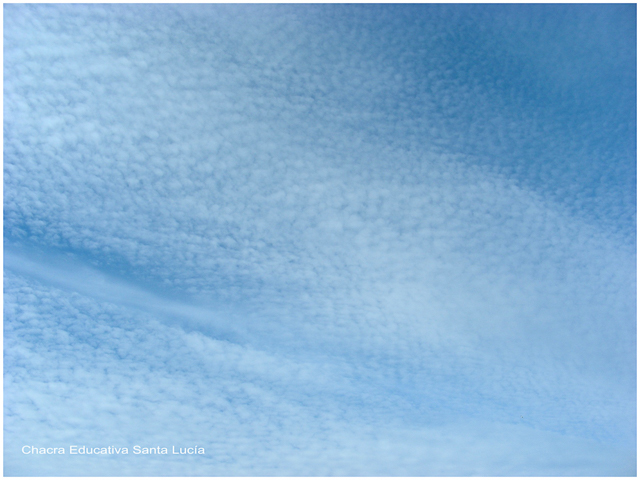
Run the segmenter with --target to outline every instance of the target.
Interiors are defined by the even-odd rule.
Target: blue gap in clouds
[[[340,105],[349,110],[367,112],[383,129],[368,127],[378,140],[399,148],[417,143],[439,145],[450,153],[460,154],[460,162],[484,166],[552,199],[570,212],[628,236],[635,232],[635,22],[635,5],[592,5],[522,5],[372,6],[350,5],[318,10],[318,16],[307,20],[309,27],[358,40],[371,29],[376,31],[366,49],[356,43],[357,50],[342,55],[373,55],[381,70],[390,69],[405,79],[405,84],[394,84],[374,99],[366,90],[344,98],[339,89],[330,93],[329,98],[340,98]],[[445,101],[428,94],[430,73],[446,86],[452,97]],[[399,115],[406,131],[401,136],[385,127],[384,118],[390,115]],[[431,139],[426,129],[430,123],[445,127],[449,140]],[[580,45],[595,30],[594,48]],[[353,125],[353,136],[362,137],[362,125]],[[568,62],[573,70],[557,73],[557,69]],[[612,56],[616,56],[601,73],[601,64]],[[405,99],[411,107],[400,107],[399,99]]]

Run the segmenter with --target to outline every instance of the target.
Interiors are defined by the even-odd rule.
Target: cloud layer
[[[5,6],[4,182],[5,280],[5,474],[135,474],[147,472],[200,475],[635,475],[636,424],[635,113],[635,5],[506,6],[366,5],[9,5]],[[186,462],[162,458],[49,459],[41,464],[18,451],[39,438],[47,442],[182,442],[207,446],[212,454]]]

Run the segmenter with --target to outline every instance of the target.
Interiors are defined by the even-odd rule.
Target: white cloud
[[[473,475],[529,473],[578,474],[609,472],[608,460],[625,454],[590,440],[539,431],[527,421],[506,417],[497,422],[477,422],[469,412],[453,420],[445,411],[411,408],[405,395],[395,394],[377,378],[362,378],[348,362],[336,361],[332,364],[312,357],[271,354],[163,324],[145,315],[7,274],[5,278],[6,325],[5,428],[7,473],[39,475],[54,471],[66,476],[99,470],[110,475],[172,474],[202,475],[214,472],[219,475],[305,474],[332,475]],[[30,457],[28,469],[14,450],[35,440],[43,445],[135,445],[206,445],[208,454],[193,463],[177,457],[103,457]],[[454,470],[452,461],[463,456],[469,460],[462,470]],[[535,416],[536,411],[522,410],[522,414]]]
[[[451,427],[456,416],[491,423],[512,440],[494,444],[495,457],[468,461],[469,471],[490,473],[534,428],[545,445],[582,445],[546,465],[527,455],[508,472],[607,472],[635,441],[635,254],[634,135],[628,135],[627,6],[525,6],[530,23],[517,7],[467,6],[8,5],[5,9],[5,181],[6,307],[7,397],[16,413],[6,416],[7,436],[45,430],[52,440],[94,434],[124,442],[140,434],[156,441],[156,424],[190,442],[215,425],[231,440],[222,457],[228,474],[287,474],[277,456],[297,456],[292,473],[421,474],[427,446],[388,448],[415,426],[418,436],[445,435],[449,446],[433,456],[446,466],[451,451],[476,447],[482,427]],[[69,399],[95,398],[75,423],[68,421]],[[553,69],[570,57],[572,68],[589,67],[585,78]],[[106,460],[113,474],[127,474],[143,466]],[[577,43],[593,27],[603,35],[587,50]],[[17,472],[27,472],[20,458],[7,455],[4,463]],[[581,471],[598,443],[604,453]],[[43,379],[29,379],[23,372],[42,367]],[[158,460],[157,471],[183,472]],[[610,72],[602,75],[593,66],[604,60]],[[602,20],[588,15],[594,7],[606,13]],[[84,472],[84,465],[66,466],[61,471]],[[119,438],[108,425],[123,421]],[[193,470],[206,473],[209,459]],[[611,44],[624,46],[611,58]]]

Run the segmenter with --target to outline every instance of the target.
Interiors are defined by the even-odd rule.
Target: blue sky
[[[636,475],[636,5],[27,5],[4,5],[4,475],[371,476]],[[206,455],[34,456],[20,453],[23,446],[204,446]]]

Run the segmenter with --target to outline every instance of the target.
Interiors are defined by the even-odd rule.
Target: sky
[[[636,4],[444,5],[5,4],[4,9],[4,474],[8,476],[142,475],[219,476],[636,476]],[[204,447],[203,455],[134,455],[134,447]],[[70,455],[69,446],[129,448],[129,455]],[[66,447],[66,455],[27,455],[22,446]]]

